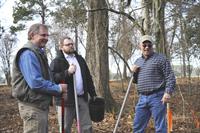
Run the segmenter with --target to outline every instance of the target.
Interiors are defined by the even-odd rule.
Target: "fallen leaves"
[[[181,80],[180,85],[181,90],[187,104],[184,104],[178,91],[177,90],[172,100],[173,101],[172,105],[173,117],[173,133],[199,133],[200,129],[196,129],[194,122],[192,117],[191,108],[195,111],[197,115],[196,117],[200,118],[200,112],[199,114],[200,105],[199,107],[200,101],[200,93],[195,92],[189,95],[188,91],[190,91],[190,89],[194,89],[199,88],[199,81],[193,82],[192,87],[187,84]],[[10,88],[6,87],[0,87],[0,133],[21,133],[23,129],[22,121],[19,116],[18,107],[16,99],[11,98],[10,93]],[[117,129],[117,133],[129,133],[133,132],[132,124],[133,124],[134,111],[134,107],[137,102],[137,98],[138,96],[133,84],[121,118]],[[112,133],[114,129],[117,120],[118,114],[112,113],[105,113],[104,120],[97,123],[93,122],[94,133]],[[115,100],[121,105],[123,101],[126,92],[127,82],[124,83],[125,88],[123,88],[120,82],[113,81],[110,84],[112,94]],[[56,112],[55,107],[51,107],[49,115],[49,133],[59,133],[57,120],[57,116]],[[154,125],[152,119],[151,119],[147,128],[146,133],[155,133]],[[73,128],[73,133],[76,131],[76,126],[74,123]]]

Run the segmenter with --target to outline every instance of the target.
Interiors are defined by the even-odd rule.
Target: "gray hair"
[[[28,40],[31,40],[33,35],[38,34],[41,27],[42,27],[48,30],[48,26],[44,24],[43,24],[35,23],[37,24],[33,24],[29,29],[28,34]]]

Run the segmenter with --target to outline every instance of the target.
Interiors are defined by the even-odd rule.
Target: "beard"
[[[65,53],[70,54],[74,54],[75,50],[73,47],[71,48],[66,51],[65,52]]]
[[[67,54],[74,54],[75,51],[76,50],[72,49],[68,51],[70,52]]]

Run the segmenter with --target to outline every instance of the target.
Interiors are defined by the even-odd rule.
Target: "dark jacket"
[[[48,68],[48,63],[47,59],[45,55],[41,53],[39,49],[35,47],[29,42],[24,47],[19,50],[14,60],[13,64],[12,83],[12,95],[19,100],[19,101],[29,105],[32,106],[45,110],[48,109],[50,104],[52,100],[52,96],[44,93],[35,91],[31,89],[30,88],[24,78],[22,74],[18,65],[18,62],[20,55],[23,51],[28,49],[34,52],[38,59],[40,63],[42,73],[42,77],[43,75],[44,79],[49,80],[50,78],[49,72],[47,68]]]
[[[59,51],[57,57],[51,62],[50,67],[52,73],[53,79],[56,84],[65,82],[64,83],[68,84],[67,95],[67,97],[65,97],[65,106],[74,106],[74,90],[73,79],[73,75],[68,75],[67,71],[69,67],[69,64],[67,60],[66,60],[62,51]],[[85,61],[82,56],[78,55],[75,51],[75,56],[80,66],[83,83],[84,94],[83,96],[86,101],[88,101],[88,93],[89,93],[91,97],[96,96],[95,88],[93,82],[92,77],[90,74],[89,68],[88,67]],[[55,98],[55,103],[60,106],[61,104],[61,99],[59,98]]]

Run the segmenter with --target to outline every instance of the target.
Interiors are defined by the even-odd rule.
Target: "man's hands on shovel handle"
[[[136,65],[134,65],[131,67],[131,71],[135,73],[138,73],[140,69],[140,67]]]
[[[169,103],[171,98],[171,95],[170,94],[165,92],[161,101],[162,101],[164,105],[164,103]]]
[[[61,83],[60,86],[61,86],[61,90],[62,98],[65,98],[67,94],[67,89],[68,85],[63,83]]]
[[[61,88],[61,92],[63,93],[66,93],[67,91],[67,84],[60,83],[62,84],[60,84]]]
[[[75,73],[76,69],[76,65],[72,64],[70,64],[68,70],[67,71],[69,75],[71,75]]]

